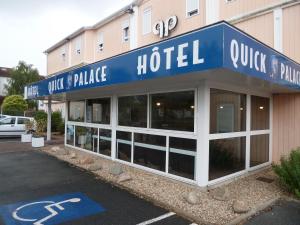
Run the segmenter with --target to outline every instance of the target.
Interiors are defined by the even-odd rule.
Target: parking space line
[[[151,219],[147,221],[145,221],[141,223],[137,224],[138,225],[146,225],[151,224],[158,221],[165,219],[172,216],[176,214],[177,213],[172,212],[168,212],[170,213],[167,213],[158,217]]]
[[[193,224],[189,224],[192,225],[199,225],[195,223],[191,223]]]

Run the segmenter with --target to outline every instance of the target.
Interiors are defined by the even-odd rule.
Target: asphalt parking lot
[[[95,178],[92,174],[74,167],[70,165],[44,153],[32,150],[28,144],[21,144],[17,139],[0,139],[0,225],[50,225],[54,224],[73,225],[144,225],[148,224],[159,225],[188,225],[193,223],[182,218],[173,213],[154,205],[127,192]]]

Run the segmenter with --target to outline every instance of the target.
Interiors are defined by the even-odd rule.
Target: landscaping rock
[[[123,173],[123,170],[121,166],[122,165],[116,164],[112,166],[109,171],[110,173],[110,174],[118,176],[119,175]]]
[[[128,181],[132,180],[131,176],[127,173],[123,173],[119,175],[118,181],[119,183]]]
[[[61,148],[58,146],[53,146],[53,148],[52,146],[50,150],[54,152],[56,152],[60,150]]]
[[[76,159],[77,157],[76,153],[71,153],[70,158],[72,159]]]
[[[85,158],[81,160],[80,159],[80,164],[86,165],[84,164],[90,164],[94,163],[94,162],[93,158],[89,157],[87,157]]]
[[[211,191],[211,195],[213,199],[214,198],[216,200],[221,201],[225,201],[229,200],[230,196],[228,189],[224,187],[220,187],[220,188],[215,189]]]
[[[97,171],[102,169],[102,166],[101,165],[97,163],[97,165],[95,162],[94,164],[90,164],[87,168],[88,170],[93,171]]]
[[[233,206],[232,207],[234,212],[237,213],[241,214],[250,211],[250,207],[249,206],[248,207],[246,203],[240,200],[236,200],[233,202]]]
[[[63,148],[58,148],[60,149],[56,150],[56,154],[59,155],[68,155],[69,154],[68,150],[67,150]]]
[[[186,201],[190,204],[195,205],[200,203],[200,197],[196,191],[193,191],[189,193],[184,197]]]

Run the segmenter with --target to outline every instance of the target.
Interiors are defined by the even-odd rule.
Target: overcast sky
[[[119,9],[132,2],[131,0],[0,0],[0,66],[9,67],[15,67],[20,59],[35,66],[43,76],[46,74],[46,57],[43,52],[45,50],[71,33],[81,27],[93,25],[97,22]]]

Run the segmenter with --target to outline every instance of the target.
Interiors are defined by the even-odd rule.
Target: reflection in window
[[[152,135],[135,133],[134,136],[134,163],[154,169],[162,171],[165,171],[166,153],[166,137],[164,136]]]
[[[97,152],[98,140],[98,129],[96,128],[84,127],[80,126],[76,126],[76,130],[75,135],[76,135],[75,140],[75,146],[84,149],[95,152]]]
[[[269,129],[269,109],[270,103],[269,98],[260,97],[256,96],[251,96],[251,130],[264,130]]]
[[[117,131],[116,135],[116,139],[117,157],[118,159],[123,160],[129,162],[131,162],[131,133],[129,132]]]
[[[169,142],[169,173],[179,176],[191,179],[195,179],[195,167],[196,145],[196,141],[197,140],[180,138],[170,137]]]
[[[269,134],[264,134],[262,135],[253,135],[251,136],[250,147],[250,165],[251,167],[268,162],[269,160]]]
[[[147,127],[147,95],[142,95],[140,96],[133,96],[119,97],[118,102],[118,124],[121,126],[145,127]]]
[[[111,130],[101,129],[99,131],[99,153],[104,155],[111,156]]]
[[[246,127],[246,95],[222,90],[211,89],[210,102],[210,133],[219,133],[236,132],[245,131]]]
[[[245,169],[245,161],[246,137],[238,137],[234,138],[223,139],[213,140],[210,141],[209,150],[209,180],[213,180]]]
[[[67,139],[66,137],[67,141],[67,144],[72,145],[74,145],[74,126],[72,125],[67,125]]]
[[[183,92],[166,93],[154,94],[151,95],[151,128],[173,130],[190,131],[194,131],[194,91],[185,91]]]
[[[90,123],[109,124],[110,124],[110,98],[104,98],[102,99],[91,99],[87,101],[87,110],[86,117],[87,115],[86,121]]]
[[[69,106],[68,113],[69,114],[68,119],[69,121],[73,121],[84,122],[85,106],[85,102],[83,101],[71,101],[73,102],[69,102]]]

